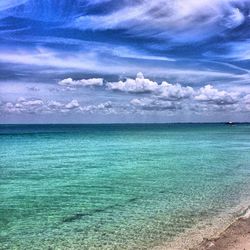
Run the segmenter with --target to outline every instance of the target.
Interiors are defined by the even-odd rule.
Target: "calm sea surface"
[[[232,209],[242,201],[250,200],[250,125],[227,126],[223,124],[177,124],[165,125],[10,125],[0,125],[0,249],[147,249],[167,242],[184,232],[195,227],[201,222]]]

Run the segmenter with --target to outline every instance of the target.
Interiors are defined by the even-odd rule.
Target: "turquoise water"
[[[222,124],[173,124],[169,125],[36,125],[0,126],[0,249],[146,249],[163,244],[191,228],[195,228],[201,221],[212,218],[236,206],[243,200],[250,200],[250,125],[226,126]]]

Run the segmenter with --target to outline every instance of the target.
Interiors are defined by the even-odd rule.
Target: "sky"
[[[250,122],[250,0],[83,0],[0,0],[0,123],[130,123],[148,122],[152,123],[163,122],[223,122],[227,121]]]

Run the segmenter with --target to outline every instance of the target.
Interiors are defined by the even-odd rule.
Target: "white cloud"
[[[247,94],[243,99],[246,104],[250,104],[250,94]]]
[[[48,103],[48,107],[53,109],[60,108],[64,106],[65,105],[60,102],[56,101],[49,101]]]
[[[131,94],[139,96],[143,94],[144,98],[135,98],[129,103],[134,107],[144,110],[156,110],[160,111],[167,110],[178,110],[184,108],[188,110],[203,111],[208,110],[212,110],[216,111],[221,110],[230,109],[234,110],[247,104],[242,101],[241,98],[247,95],[238,91],[234,91],[234,93],[223,90],[219,90],[211,85],[207,85],[198,89],[195,89],[189,86],[183,86],[180,84],[172,84],[164,81],[160,84],[144,77],[141,72],[137,74],[136,79],[127,78],[125,81],[111,82],[106,83],[106,90],[125,92],[127,95]],[[102,109],[102,105],[91,105],[79,108],[82,110],[91,112]],[[74,86],[74,81],[70,78],[64,80],[63,85],[67,85]],[[104,107],[106,109],[111,108],[107,102]],[[83,79],[82,82],[89,81]]]
[[[66,107],[64,108],[69,109],[73,109],[81,107],[80,106],[80,105],[77,100],[73,100],[64,106]]]
[[[38,99],[34,99],[26,100],[25,98],[21,97],[22,98],[18,98],[17,102],[8,102],[2,105],[1,109],[6,113],[24,113],[22,112],[31,113],[36,113],[42,111],[44,108],[44,103],[42,100]]]
[[[101,78],[84,79],[78,80],[73,80],[72,78],[69,78],[62,80],[57,84],[64,86],[73,87],[82,86],[86,87],[93,86],[102,86],[103,84],[103,79]]]
[[[219,105],[228,105],[238,103],[237,94],[233,94],[225,91],[220,91],[212,86],[210,85],[206,85],[206,86],[199,89],[194,99],[197,101],[206,102],[210,102]]]
[[[190,112],[196,111],[195,112],[218,111],[248,111],[250,107],[250,95],[243,92],[238,91],[230,92],[224,90],[220,90],[216,88],[211,85],[207,85],[198,89],[194,89],[191,87],[184,87],[179,84],[171,84],[163,81],[153,92],[149,93],[147,97],[141,98],[135,98],[130,101],[130,104],[134,107],[138,109],[150,111],[159,111],[170,110],[175,111],[183,109]]]
[[[159,86],[158,90],[159,96],[159,97],[163,99],[173,100],[177,100],[181,99],[190,98],[194,93],[194,92],[193,88],[188,86],[186,87],[184,87],[179,84],[171,84],[164,81]]]
[[[155,91],[158,87],[158,86],[157,82],[152,81],[148,79],[145,79],[142,73],[140,73],[142,72],[138,73],[135,79],[131,79],[129,78],[124,81],[114,82],[110,82],[107,84],[107,88],[111,90],[118,91],[133,93],[144,93],[151,92]]]
[[[135,79],[131,79],[129,78],[124,81],[115,82],[111,82],[107,84],[107,88],[110,90],[125,92],[132,93],[153,93],[153,94],[158,96],[163,99],[173,100],[187,98],[191,97],[194,93],[194,92],[193,88],[188,86],[184,87],[179,84],[171,84],[165,81],[164,81],[160,84],[154,81],[144,78],[142,72],[138,73]]]
[[[115,109],[114,111],[112,103],[111,101],[109,101],[95,105],[88,105],[81,108],[82,111],[85,112],[93,113],[99,111],[103,111],[105,113],[115,113]]]
[[[244,14],[237,8],[233,8],[232,11],[232,12],[228,17],[225,22],[225,26],[229,28],[234,28],[238,26],[244,22],[245,18]]]
[[[42,100],[30,100],[28,101],[22,101],[21,104],[23,106],[32,106],[30,107],[40,106],[44,104]]]
[[[148,111],[166,111],[164,110],[175,111],[181,109],[181,103],[173,101],[165,101],[154,98],[152,99],[148,98],[144,98],[140,99],[134,98],[136,99],[132,99],[130,103],[137,108]]]
[[[125,93],[123,97],[119,96],[119,101],[115,92],[112,93],[114,101],[110,101],[102,102],[98,104],[94,99],[83,105],[81,101],[78,100],[79,96],[71,101],[65,101],[65,94],[56,100],[44,100],[37,98],[30,98],[28,99],[21,97],[14,101],[2,101],[0,104],[0,113],[35,113],[39,114],[48,113],[90,113],[100,113],[105,114],[130,112],[145,111],[149,112],[158,111],[171,111],[171,113],[181,110],[185,110],[185,112],[191,112],[200,113],[225,111],[250,112],[250,94],[248,90],[241,91],[235,88],[233,92],[218,89],[210,84],[200,88],[194,88],[187,86],[183,86],[180,84],[172,84],[164,81],[160,84],[144,77],[142,73],[138,73],[135,79],[127,79],[124,81],[112,82],[106,83],[106,91],[112,91],[116,90]],[[63,81],[71,84],[73,80],[69,78]],[[86,82],[90,80],[83,79],[78,81]],[[132,98],[131,102],[128,98]],[[64,101],[59,100],[64,98]]]
[[[52,113],[70,113],[75,112],[82,113],[86,112],[91,113],[97,112],[108,113],[115,113],[113,106],[111,101],[109,101],[97,104],[89,105],[81,105],[78,100],[74,99],[69,102],[64,102],[51,100],[49,101],[43,101],[39,99],[30,99],[28,100],[20,96],[15,102],[0,102],[0,113],[14,114],[29,113],[45,114]]]
[[[250,112],[250,94],[247,94],[247,95],[243,97],[241,107],[240,109],[241,111]]]

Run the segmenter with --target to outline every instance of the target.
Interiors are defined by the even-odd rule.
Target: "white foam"
[[[250,218],[250,207],[247,207],[249,208],[245,210],[244,215],[240,216],[241,219],[246,219]]]

